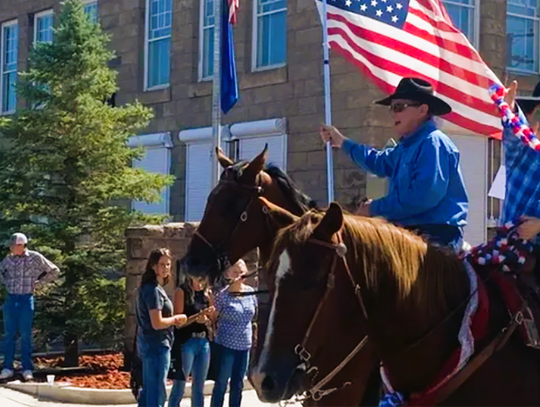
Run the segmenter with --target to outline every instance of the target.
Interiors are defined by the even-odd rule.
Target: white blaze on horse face
[[[265,339],[263,349],[260,356],[259,361],[259,365],[257,371],[265,365],[268,359],[270,343],[271,338],[273,334],[274,326],[275,312],[277,300],[279,289],[279,284],[281,279],[286,275],[290,268],[290,259],[286,250],[280,256],[276,274],[276,280],[273,300],[271,310],[269,317]]]
[[[280,256],[276,274],[276,288],[279,284],[279,281],[289,272],[290,268],[290,259],[286,250]]]

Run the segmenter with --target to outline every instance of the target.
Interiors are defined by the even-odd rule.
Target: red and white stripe
[[[495,106],[491,100],[488,89],[493,83],[502,83],[485,63],[463,33],[454,27],[444,6],[439,0],[410,0],[408,13],[404,26],[400,29],[372,18],[345,11],[329,4],[327,5],[328,39],[331,47],[360,69],[365,74],[385,93],[392,94],[402,77],[418,77],[429,81],[434,87],[436,94],[452,106],[452,112],[443,118],[452,124],[450,128],[465,133],[475,133],[500,138],[501,128],[501,121]],[[322,2],[315,0],[321,16],[322,18]]]
[[[237,11],[239,7],[239,0],[228,0],[229,10],[229,23],[233,25],[236,24],[237,20]]]

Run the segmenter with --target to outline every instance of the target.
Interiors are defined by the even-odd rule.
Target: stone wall
[[[165,247],[171,251],[174,257],[173,262],[173,275],[170,283],[164,288],[171,298],[174,291],[174,283],[176,279],[176,260],[181,258],[186,254],[189,243],[197,226],[197,223],[171,223],[163,225],[149,225],[130,228],[126,231],[127,247],[126,300],[126,319],[124,339],[124,344],[127,367],[131,362],[136,326],[135,309],[136,292],[146,265],[149,254],[153,249]],[[244,257],[249,270],[253,270],[257,265],[258,257],[255,251]],[[247,284],[256,285],[259,281],[255,278]]]

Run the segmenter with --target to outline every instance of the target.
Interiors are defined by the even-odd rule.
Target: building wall
[[[234,32],[238,74],[240,79],[240,102],[222,119],[224,124],[279,118],[287,118],[287,171],[305,192],[324,204],[326,200],[325,152],[318,135],[318,127],[324,120],[324,98],[322,68],[322,32],[314,0],[289,0],[287,4],[287,63],[285,67],[259,72],[252,72],[251,65],[253,1],[241,2],[237,26]],[[172,143],[170,172],[177,178],[170,191],[170,214],[175,221],[184,220],[185,211],[186,169],[186,146],[177,137],[181,130],[211,126],[211,81],[198,82],[200,1],[173,0],[171,51],[171,79],[169,88],[144,92],[144,74],[145,0],[98,0],[99,19],[104,30],[112,35],[111,47],[117,51],[117,59],[110,64],[118,70],[119,90],[115,100],[120,105],[136,99],[153,108],[155,116],[146,134],[169,132]],[[358,141],[382,148],[393,135],[385,108],[372,105],[372,101],[383,96],[358,70],[335,53],[331,51],[331,94],[333,123],[346,135]],[[486,62],[502,77],[505,65],[506,33],[505,21],[507,4],[505,0],[480,0],[478,48]],[[336,200],[347,205],[365,195],[367,191],[381,193],[385,188],[373,178],[369,178],[342,154],[334,152]],[[19,70],[25,69],[32,36],[32,14],[51,7],[58,11],[59,0],[3,0],[0,5],[0,23],[18,16],[20,28],[19,59]],[[520,77],[520,90],[529,93],[537,81],[537,75]],[[497,143],[491,144],[489,168],[498,169]],[[489,210],[499,204],[488,201],[487,205]],[[496,171],[491,171],[488,177],[490,182]]]

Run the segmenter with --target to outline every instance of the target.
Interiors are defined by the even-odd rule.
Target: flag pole
[[[327,0],[322,0],[322,12],[323,16],[322,20],[323,36],[323,66],[325,109],[325,125],[331,125],[332,121],[331,112],[330,75],[329,52],[327,18]],[[334,185],[333,162],[332,148],[330,142],[326,142],[326,164],[327,186],[328,205],[334,200]]]
[[[214,43],[213,66],[212,106],[212,139],[213,139],[211,155],[211,166],[212,170],[211,185],[213,189],[216,186],[219,180],[220,171],[216,153],[216,149],[221,146],[221,52],[222,8],[221,0],[214,0]]]

